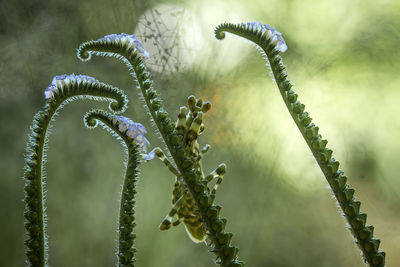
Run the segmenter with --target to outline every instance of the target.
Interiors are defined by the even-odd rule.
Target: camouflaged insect
[[[186,150],[188,151],[191,158],[199,163],[199,170],[202,174],[201,178],[203,187],[197,189],[202,192],[206,187],[210,194],[215,196],[216,190],[221,183],[226,170],[226,164],[221,164],[212,172],[205,177],[202,169],[201,160],[203,156],[210,148],[208,144],[200,150],[200,147],[197,141],[198,136],[204,131],[203,116],[211,107],[211,103],[208,101],[203,103],[203,99],[197,99],[193,96],[188,97],[188,105],[181,107],[175,127],[180,136]],[[152,152],[161,160],[176,177],[175,185],[173,189],[172,202],[173,206],[168,214],[159,226],[160,230],[166,230],[181,223],[183,223],[190,238],[197,243],[204,242],[207,235],[206,228],[202,219],[201,215],[189,190],[185,184],[182,176],[179,172],[168,160],[163,152],[160,148],[155,148]],[[217,181],[211,191],[208,185],[214,178]],[[176,220],[172,220],[176,215]]]

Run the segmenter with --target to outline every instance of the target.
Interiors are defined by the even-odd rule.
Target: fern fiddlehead
[[[28,259],[27,266],[46,266],[47,260],[46,214],[44,204],[44,178],[45,174],[44,167],[46,147],[48,137],[47,134],[50,124],[56,112],[66,104],[80,98],[87,98],[91,99],[112,101],[109,107],[112,111],[117,112],[124,111],[127,105],[127,96],[119,89],[100,82],[89,76],[72,74],[68,75],[55,76],[51,84],[44,92],[46,101],[44,106],[34,117],[26,149],[25,164],[24,173],[23,177],[25,182],[24,188],[25,192],[25,227],[28,235],[25,241],[27,248],[26,254]]]
[[[84,123],[87,128],[94,128],[99,124],[119,140],[126,150],[127,158],[125,176],[122,189],[120,204],[120,210],[118,231],[119,235],[118,262],[118,266],[125,267],[134,266],[136,260],[135,255],[136,250],[134,243],[136,236],[134,232],[135,222],[135,211],[134,207],[136,202],[135,198],[136,192],[136,186],[139,175],[139,168],[140,164],[143,159],[148,160],[152,159],[152,155],[145,155],[149,143],[143,135],[147,132],[143,125],[136,123],[125,117],[111,114],[101,110],[92,110],[85,114],[84,119]]]
[[[184,183],[198,210],[207,230],[207,236],[211,239],[210,245],[213,251],[219,260],[218,265],[232,267],[239,266],[243,266],[243,262],[239,261],[237,257],[238,248],[231,244],[232,234],[224,231],[227,219],[220,218],[219,214],[221,207],[213,204],[214,198],[206,189],[203,181],[200,163],[194,160],[190,155],[183,142],[183,137],[179,134],[175,128],[175,123],[170,119],[168,114],[163,107],[162,101],[153,87],[153,82],[145,64],[143,58],[148,56],[142,45],[134,35],[120,34],[122,35],[109,35],[95,41],[89,41],[81,44],[78,50],[78,56],[81,60],[86,61],[90,59],[92,54],[100,56],[112,56],[122,60],[132,72],[132,76],[137,83],[152,119],[157,127],[176,165],[177,170],[182,177]]]
[[[215,30],[215,37],[220,40],[225,39],[225,32],[231,33],[244,38],[255,43],[268,60],[273,76],[278,86],[280,93],[289,112],[305,140],[329,184],[349,225],[350,231],[354,237],[366,263],[372,267],[380,267],[385,265],[385,252],[379,250],[380,240],[373,237],[374,226],[366,226],[367,215],[360,210],[361,202],[355,199],[354,194],[355,190],[347,184],[347,178],[339,167],[339,162],[332,157],[332,150],[325,147],[327,143],[318,132],[319,128],[313,123],[311,118],[305,110],[305,105],[298,100],[298,96],[292,89],[292,85],[287,77],[286,68],[283,63],[279,53],[285,51],[287,47],[281,35],[276,29],[264,24],[253,22],[249,23],[233,24],[227,23],[217,26]]]

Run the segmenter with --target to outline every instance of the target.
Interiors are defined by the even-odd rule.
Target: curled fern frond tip
[[[215,34],[215,38],[219,40],[223,40],[225,37],[225,32],[219,27],[217,27],[214,32]]]
[[[121,113],[125,112],[125,111],[127,107],[128,100],[126,96],[127,95],[123,95],[123,97],[121,101],[114,101],[110,102],[109,106],[109,110],[115,113]]]
[[[93,116],[90,111],[84,115],[83,120],[85,127],[91,129],[96,128],[98,125],[97,121]]]
[[[141,124],[133,121],[126,117],[113,114],[109,114],[101,110],[91,110],[85,114],[83,119],[85,127],[92,129],[98,126],[98,121],[100,121],[107,126],[112,129],[124,139],[128,138],[134,141],[137,145],[142,157],[146,162],[154,158],[155,152],[153,151],[148,154],[147,155],[147,151],[150,146],[150,142],[144,136],[147,132],[145,127]]]
[[[91,53],[83,49],[77,49],[77,55],[78,59],[79,59],[84,62],[89,61],[91,58]]]

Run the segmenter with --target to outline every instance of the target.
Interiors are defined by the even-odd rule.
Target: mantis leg
[[[172,223],[172,219],[176,214],[181,207],[183,203],[184,197],[184,195],[177,200],[171,209],[168,214],[164,219],[159,226],[159,229],[162,230],[166,230],[170,228],[171,227],[171,223],[174,226],[180,224],[175,221]]]
[[[161,149],[157,147],[158,148],[153,149],[153,151],[149,153],[153,153],[154,150],[155,156],[157,156],[167,167],[175,176],[180,177],[179,171],[174,167],[166,157],[164,153]]]
[[[218,179],[217,180],[211,192],[211,194],[215,194],[219,186],[222,183],[223,179],[224,174],[225,176],[226,170],[226,165],[223,163],[222,163],[212,172],[207,176],[206,175],[205,179],[208,183],[214,179]]]

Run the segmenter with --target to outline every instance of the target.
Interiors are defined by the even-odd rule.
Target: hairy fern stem
[[[127,99],[124,93],[120,90],[107,84],[101,83],[88,76],[78,75],[79,76],[72,75],[68,76],[57,76],[53,79],[53,83],[45,90],[46,98],[46,102],[44,106],[34,117],[26,149],[25,165],[23,178],[25,182],[24,188],[25,194],[25,210],[24,215],[25,219],[25,227],[27,231],[27,238],[25,242],[27,249],[26,253],[27,257],[26,266],[35,266],[42,267],[47,265],[47,258],[46,215],[44,201],[44,179],[45,175],[44,164],[46,157],[45,153],[47,144],[49,126],[55,114],[66,104],[79,98],[88,98],[100,100],[111,100],[110,109],[116,112],[123,111],[126,107],[127,103]]]
[[[262,52],[267,57],[272,73],[284,102],[290,114],[301,133],[328,182],[341,209],[345,218],[349,225],[349,229],[355,239],[355,242],[360,249],[364,259],[367,264],[372,267],[381,267],[385,265],[385,252],[379,250],[380,240],[373,238],[373,234],[374,226],[366,226],[367,215],[360,210],[361,202],[355,199],[354,194],[355,190],[347,184],[347,178],[339,167],[339,162],[332,157],[332,150],[326,148],[327,143],[318,132],[319,128],[312,122],[308,113],[304,111],[305,105],[298,100],[298,96],[292,89],[292,84],[287,78],[286,68],[282,62],[277,45],[277,39],[270,31],[266,31],[261,28],[261,24],[252,23],[244,24],[237,24],[225,23],[216,27],[215,32],[215,37],[220,40],[224,39],[226,32],[234,34],[253,42],[260,47]]]
[[[119,236],[119,243],[117,256],[118,258],[118,262],[117,266],[124,267],[134,266],[136,260],[135,255],[136,250],[134,243],[136,236],[134,232],[135,222],[135,211],[134,207],[136,202],[135,197],[137,192],[136,187],[139,176],[139,167],[141,162],[140,145],[132,138],[127,135],[126,131],[120,131],[118,121],[115,115],[110,114],[101,110],[92,110],[85,114],[84,119],[85,126],[89,128],[95,128],[99,124],[119,140],[126,150],[127,155],[126,170],[122,190],[120,204],[120,209],[118,230]]]

